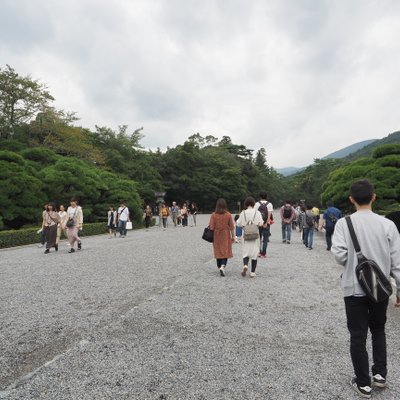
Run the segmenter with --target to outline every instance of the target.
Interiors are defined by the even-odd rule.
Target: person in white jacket
[[[78,235],[78,231],[82,230],[83,224],[83,213],[82,209],[78,204],[77,199],[73,198],[70,203],[70,205],[67,210],[67,214],[68,218],[65,225],[67,229],[67,236],[71,247],[69,253],[75,252],[74,245],[76,241],[77,244],[77,249],[80,250],[82,249],[82,245],[80,237]]]
[[[389,299],[376,303],[368,298],[358,282],[355,269],[358,263],[357,257],[345,218],[337,220],[333,237],[331,250],[337,262],[344,266],[342,281],[348,329],[350,333],[350,352],[355,374],[351,382],[352,388],[364,398],[371,398],[371,383],[378,388],[386,388],[387,360],[385,327],[387,310]],[[372,205],[376,198],[373,185],[367,180],[354,182],[350,189],[350,200],[357,210],[350,216],[362,251],[366,258],[374,260],[388,278],[392,275],[395,279],[397,286],[396,306],[400,306],[400,235],[394,223],[372,211]],[[368,329],[371,331],[373,352],[372,381],[370,376],[368,354],[366,348]]]

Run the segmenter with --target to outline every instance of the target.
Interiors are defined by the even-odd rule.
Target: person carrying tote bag
[[[247,197],[244,204],[245,209],[241,213],[236,223],[236,225],[243,228],[242,254],[243,260],[242,276],[245,277],[247,273],[250,260],[251,260],[251,270],[250,277],[254,278],[257,265],[257,259],[259,252],[260,245],[259,228],[263,223],[263,218],[260,212],[254,208],[255,204],[255,199],[252,197]]]
[[[214,254],[220,274],[223,278],[225,275],[225,269],[229,258],[233,258],[232,245],[235,239],[235,235],[234,224],[232,216],[228,211],[226,201],[222,198],[217,200],[215,211],[211,216],[209,224],[209,229],[214,232],[213,239],[213,246]]]

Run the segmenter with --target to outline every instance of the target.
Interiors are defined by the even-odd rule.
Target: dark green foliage
[[[39,235],[37,232],[39,228],[35,227],[33,228],[25,228],[17,230],[0,231],[0,248],[16,247],[17,246],[39,243]],[[84,228],[79,234],[80,237],[96,235],[103,234],[107,232],[107,227],[105,222],[99,222],[95,223],[84,224]],[[63,234],[61,238],[65,237]]]
[[[322,191],[322,187],[331,172],[345,164],[341,159],[315,159],[313,164],[300,172],[287,178],[286,179],[290,188],[288,192],[289,193],[288,197],[297,201],[301,199],[305,199],[307,204],[322,206],[320,196]]]
[[[400,145],[398,144],[387,144],[381,146],[377,148],[373,151],[372,156],[374,158],[380,158],[387,155],[393,155],[400,154]]]
[[[332,172],[323,187],[322,198],[323,202],[332,199],[336,205],[346,211],[353,209],[348,200],[350,186],[354,181],[362,179],[368,179],[374,184],[377,197],[374,207],[376,211],[384,213],[399,209],[400,195],[400,145],[386,145],[374,150],[374,158],[364,158],[346,165]]]
[[[42,205],[44,201],[43,184],[38,178],[34,176],[34,172],[21,156],[15,153],[7,151],[0,151],[0,205],[1,225],[5,225],[13,228],[18,228],[24,224],[36,222],[40,215]]]

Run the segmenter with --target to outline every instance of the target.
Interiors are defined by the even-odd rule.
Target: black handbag
[[[204,227],[203,236],[202,234],[202,239],[208,242],[213,243],[214,239],[214,231],[209,228],[209,226],[205,228]]]
[[[382,271],[375,261],[366,258],[362,253],[360,247],[350,216],[345,218],[349,229],[355,251],[357,255],[358,261],[356,268],[356,274],[358,282],[366,294],[373,302],[378,303],[388,299],[392,293],[392,286],[390,281]]]

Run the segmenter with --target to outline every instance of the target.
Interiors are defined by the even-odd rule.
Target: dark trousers
[[[145,219],[145,224],[146,228],[149,228],[151,225],[151,218],[152,220],[151,216],[146,216]]]
[[[327,227],[325,228],[326,232],[326,238],[327,250],[331,250],[332,242],[332,236],[334,232],[334,227]]]
[[[227,258],[218,258],[217,260],[216,258],[217,263],[217,267],[219,268],[223,265],[226,266],[227,264],[227,260],[228,262]]]
[[[251,262],[251,272],[255,272],[257,265],[257,259],[252,259]],[[249,261],[249,257],[244,257],[243,260],[243,265],[248,265]]]
[[[387,364],[386,341],[385,329],[387,306],[388,308],[388,299],[379,303],[375,303],[365,296],[361,297],[350,296],[344,298],[346,311],[348,329],[350,333],[350,352],[354,370],[356,377],[356,383],[360,386],[371,386],[371,381],[369,367],[368,353],[366,349],[366,341],[369,327],[372,338],[372,346],[373,358],[372,375],[379,374],[385,378],[387,374]]]
[[[262,227],[259,228],[260,238],[260,253],[264,255],[266,255],[267,246],[269,241],[270,232],[270,228],[269,224],[266,228]]]

